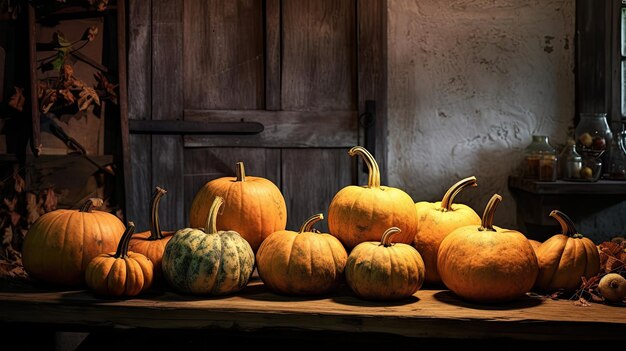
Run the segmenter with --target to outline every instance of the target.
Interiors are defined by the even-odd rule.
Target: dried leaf
[[[582,297],[581,297],[573,304],[576,306],[584,307],[588,307],[592,305],[588,302],[588,300]]]
[[[78,103],[79,111],[83,111],[87,109],[92,103],[97,103],[95,104],[100,105],[100,101],[96,91],[93,88],[85,86],[81,92],[80,91]]]
[[[47,81],[42,81],[41,79],[38,83],[37,90],[37,95],[39,99],[42,99],[49,88],[49,85]]]
[[[75,103],[75,98],[72,92],[68,89],[60,89],[58,92],[63,98],[66,101],[66,105],[69,105]]]
[[[12,211],[11,213],[10,211],[11,222],[14,227],[18,225],[20,218],[21,220],[21,216],[18,212]]]
[[[45,195],[45,200],[43,206],[45,212],[50,212],[54,210],[56,210],[58,203],[58,199],[53,189],[54,188],[49,187],[45,192],[44,197]]]
[[[23,94],[23,89],[17,86],[13,88],[15,88],[15,92],[11,97],[8,103],[9,106],[21,112],[23,111],[23,107],[25,102],[25,98]]]
[[[56,31],[53,35],[53,43],[55,43],[58,48],[67,48],[72,46],[72,44],[70,41],[66,40],[64,36],[61,31]]]
[[[43,201],[35,194],[29,191],[26,195],[27,222],[29,225],[33,223],[44,213],[43,209]]]
[[[85,30],[81,38],[81,40],[86,40],[90,42],[94,40],[98,34],[98,28],[94,26],[91,26]]]
[[[4,203],[7,207],[9,212],[15,211],[15,210],[17,203],[17,197],[13,197],[12,199],[5,198],[3,199]]]
[[[74,73],[73,67],[72,66],[68,64],[65,64],[61,67],[60,71],[61,75],[63,81],[68,81],[72,79],[73,79]]]
[[[25,186],[25,182],[23,178],[17,172],[13,174],[14,184],[14,188],[17,193],[22,193],[24,190]]]
[[[96,7],[97,11],[102,11],[106,10],[109,0],[89,0],[90,5]]]
[[[106,77],[101,72],[97,72],[94,76],[98,84],[97,83],[96,89],[105,91],[107,95],[111,100],[113,103],[117,104],[117,94],[115,90],[118,86],[118,85],[111,84]]]
[[[52,89],[49,89],[44,96],[40,104],[41,106],[40,108],[43,113],[48,113],[56,101],[57,99],[57,91]]]

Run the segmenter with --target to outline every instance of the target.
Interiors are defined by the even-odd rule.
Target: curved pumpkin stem
[[[554,218],[561,226],[561,230],[563,235],[570,237],[577,238],[582,238],[583,236],[582,234],[578,233],[572,220],[564,213],[558,210],[552,210],[549,216]]]
[[[382,236],[381,241],[381,245],[385,246],[386,247],[391,246],[391,237],[396,234],[402,232],[400,231],[402,230],[397,227],[391,227],[385,231]]]
[[[97,198],[90,198],[83,204],[79,210],[81,212],[90,212],[92,211],[94,207],[101,207],[104,203],[103,199]]]
[[[236,181],[239,182],[245,182],[245,178],[246,178],[244,163],[242,162],[237,162],[236,165],[237,166],[236,171]]]
[[[157,186],[153,195],[151,202],[151,223],[150,228],[151,234],[148,240],[157,240],[165,238],[162,234],[160,227],[158,212],[160,201],[163,195],[164,195],[168,192],[162,188]]]
[[[311,232],[313,231],[312,226],[316,223],[324,219],[324,217],[322,213],[321,213],[314,215],[307,219],[302,225],[300,229],[299,233],[307,232]]]
[[[352,157],[359,155],[363,160],[367,166],[369,171],[368,182],[368,188],[380,188],[380,172],[379,167],[376,161],[372,155],[364,148],[360,146],[355,146],[349,150],[348,154]]]
[[[446,193],[445,193],[441,202],[441,210],[445,212],[451,210],[451,206],[456,195],[467,187],[477,187],[477,180],[475,176],[471,176],[463,179],[459,181],[449,188]]]
[[[217,218],[220,209],[224,202],[223,198],[219,196],[216,196],[210,208],[209,213],[207,219],[207,223],[204,231],[208,234],[217,234]]]
[[[499,204],[502,200],[502,197],[498,194],[494,194],[489,201],[484,210],[481,222],[481,226],[478,230],[483,230],[496,231],[493,227],[493,221],[496,209]]]
[[[119,242],[114,258],[123,258],[127,256],[129,245],[130,240],[135,230],[135,225],[133,221],[129,221],[126,229]]]

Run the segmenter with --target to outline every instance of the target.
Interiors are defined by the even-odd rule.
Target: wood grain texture
[[[316,213],[323,213],[326,219],[328,207],[335,194],[344,187],[352,183],[353,160],[347,153],[348,149],[283,149],[281,171],[285,176],[282,181],[282,191],[287,205],[288,213],[287,230],[298,230],[305,220]],[[328,233],[327,221],[325,220],[315,225],[318,230]]]
[[[253,148],[186,148],[184,158],[185,217],[186,221],[189,217],[189,209],[195,195],[202,185],[209,181],[222,177],[231,176],[235,176],[236,163],[241,161],[245,164],[246,175],[262,177],[269,179],[280,188],[280,157],[281,151],[277,149]]]
[[[43,291],[35,289],[15,289],[3,288],[0,294],[0,321],[7,323],[48,323],[52,325],[97,330],[101,328],[145,328],[168,329],[224,328],[240,331],[255,331],[283,329],[303,331],[372,332],[418,338],[489,339],[508,338],[527,340],[626,340],[626,314],[623,306],[593,304],[589,307],[575,307],[572,301],[527,297],[508,305],[487,306],[465,303],[448,291],[432,290],[420,290],[410,299],[398,302],[367,302],[356,298],[344,287],[334,294],[321,297],[287,297],[272,294],[259,282],[252,282],[236,296],[216,297],[195,297],[153,290],[141,298],[122,300],[102,300],[85,291]]]
[[[282,3],[282,66],[281,101],[283,110],[303,110],[307,111],[346,110],[353,111],[357,109],[356,102],[357,91],[356,84],[357,79],[356,64],[356,29],[355,14],[356,5],[354,1],[316,0],[291,0]]]
[[[184,2],[184,43],[183,47],[185,107],[197,109],[257,109],[264,107],[264,50],[262,2],[253,0],[219,1],[192,0]]]
[[[126,195],[127,200],[126,204],[126,219],[134,222],[139,233],[149,227],[150,221],[150,199],[153,191],[152,184],[152,160],[151,145],[152,137],[149,135],[143,135],[131,134],[129,138],[130,140],[130,157],[132,165],[130,170],[131,186],[132,192]]]
[[[125,0],[119,0],[117,4],[117,32],[118,68],[119,112],[121,148],[122,176],[123,181],[117,183],[123,186],[122,192],[124,199],[122,206],[127,217],[127,205],[131,199],[130,195],[134,192],[132,188],[133,186],[131,175],[131,162],[128,110],[127,70],[126,31],[126,4]],[[104,101],[100,106],[104,112]]]
[[[37,74],[36,31],[37,27],[35,10],[34,5],[28,4],[27,12],[28,20],[28,32],[29,61],[30,65],[29,69],[30,81],[30,99],[29,103],[31,112],[31,138],[30,143],[32,152],[37,156],[40,154],[42,148],[41,141],[40,111],[38,97],[38,89],[34,88],[39,86],[39,80]]]
[[[358,20],[358,103],[359,115],[365,112],[365,100],[372,100],[376,101],[376,148],[373,153],[381,169],[381,184],[387,184],[387,64],[387,37],[387,28],[386,24],[387,16],[387,0],[368,0],[358,2],[357,8]],[[368,178],[361,170],[359,179],[362,183]],[[364,140],[362,132],[359,137],[359,144],[364,146]]]
[[[281,11],[281,4],[280,0],[266,0],[265,3],[265,109],[270,110],[281,110],[281,19],[280,15]]]
[[[322,112],[308,111],[271,111],[255,110],[249,111],[239,110],[185,110],[185,120],[213,122],[230,122],[235,121],[258,122],[264,125],[264,131],[255,135],[229,136],[195,136],[189,135],[184,137],[186,147],[211,147],[226,146],[249,147],[351,147],[357,144],[357,128],[356,111],[326,111]]]
[[[182,119],[183,103],[183,46],[183,1],[152,0],[152,120],[175,119]],[[160,215],[161,223],[164,228],[181,228],[185,226],[184,209],[183,162],[183,149],[182,136],[154,135],[152,139],[152,185],[150,191],[156,186],[161,186],[168,189],[168,195],[162,200],[161,207],[169,209]]]
[[[545,194],[560,195],[626,195],[626,181],[600,180],[596,182],[580,182],[559,180],[554,182],[543,182],[525,178],[518,176],[509,176],[508,184],[510,188],[524,191],[529,193],[547,195]]]

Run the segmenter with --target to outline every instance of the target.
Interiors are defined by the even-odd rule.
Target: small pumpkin
[[[535,251],[536,252],[539,247],[542,243],[536,240],[530,239],[529,240],[529,241],[531,245]]]
[[[354,248],[348,257],[345,270],[346,282],[356,295],[364,299],[373,300],[392,300],[408,298],[421,288],[425,277],[425,266],[421,256],[415,248],[409,245],[400,243],[391,244],[391,237],[401,231],[398,227],[391,227],[384,232],[380,242],[367,242],[361,243]]]
[[[441,283],[437,268],[437,254],[442,240],[455,229],[468,225],[480,225],[481,219],[472,208],[463,204],[452,203],[457,194],[468,187],[477,187],[476,178],[472,176],[461,180],[448,189],[441,202],[429,202],[423,201],[415,204],[418,220],[417,233],[415,237],[415,247],[423,257],[426,269],[425,281],[429,283]]]
[[[285,229],[287,218],[287,211],[285,201],[279,189],[270,180],[260,177],[246,176],[244,162],[237,162],[236,177],[224,177],[212,180],[204,185],[196,194],[190,207],[190,227],[201,227],[206,224],[210,207],[215,197],[220,196],[224,199],[225,203],[217,230],[232,230],[237,232],[249,242],[255,253],[264,239],[270,234],[276,231]]]
[[[257,269],[260,277],[267,287],[277,293],[291,295],[316,295],[325,293],[337,287],[342,280],[347,257],[347,252],[337,238],[332,235],[315,231],[312,227],[315,223],[323,219],[322,213],[313,216],[306,220],[298,232],[283,230],[272,233],[262,244],[257,253]]]
[[[371,154],[364,147],[356,146],[348,151],[350,156],[360,156],[369,169],[368,185],[362,187],[350,185],[340,190],[331,201],[328,212],[328,223],[330,233],[335,236],[350,250],[360,243],[367,241],[378,241],[381,233],[390,227],[397,225],[401,230],[401,234],[396,237],[397,242],[412,244],[417,230],[417,217],[413,200],[408,194],[397,188],[380,185],[380,171],[377,163]]]
[[[577,232],[571,219],[561,211],[553,210],[550,214],[561,226],[561,234],[554,235],[544,242],[536,251],[539,265],[539,273],[535,286],[537,290],[551,292],[561,289],[568,292],[573,291],[581,285],[581,277],[589,278],[597,274],[600,269],[600,258],[596,245],[588,238]]]
[[[462,298],[470,301],[486,303],[507,302],[521,297],[532,288],[538,273],[537,259],[531,245],[525,236],[518,231],[500,228],[492,224],[496,208],[503,198],[495,193],[488,203],[483,214],[480,226],[471,225],[458,228],[451,233],[442,241],[438,254],[438,269],[443,282],[449,289]]]
[[[156,187],[152,197],[150,210],[151,218],[150,230],[133,235],[129,244],[129,250],[142,254],[149,258],[154,265],[154,281],[159,283],[162,279],[162,274],[161,263],[164,250],[166,245],[172,237],[175,232],[171,231],[162,232],[160,226],[158,212],[161,198],[168,192],[160,187]]]
[[[125,230],[124,224],[115,216],[109,213],[101,211],[93,211],[93,207],[100,207],[103,203],[102,199],[91,198],[78,210],[70,210],[62,209],[49,212],[43,215],[34,222],[25,237],[22,250],[24,267],[29,276],[38,280],[58,285],[69,286],[76,286],[84,284],[85,269],[91,260],[97,255],[115,250],[120,239]]]
[[[92,259],[86,268],[85,279],[87,286],[97,294],[111,296],[135,296],[145,291],[151,286],[153,279],[154,267],[150,259],[139,253],[129,251],[129,242],[135,230],[134,222],[130,222],[121,239],[115,252],[99,255]]]
[[[244,288],[247,284],[254,268],[254,254],[248,242],[236,231],[217,231],[217,217],[224,200],[221,196],[216,196],[210,209],[208,219],[204,229],[185,228],[177,231],[168,243],[165,248],[162,260],[162,268],[165,279],[172,287],[181,292],[196,294],[224,295],[236,292]]]

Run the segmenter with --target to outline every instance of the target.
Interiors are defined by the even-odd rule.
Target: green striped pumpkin
[[[222,295],[236,292],[244,288],[247,284],[254,268],[254,254],[250,245],[240,234],[234,231],[217,231],[216,221],[219,210],[224,201],[219,195],[214,201],[210,209],[206,229],[185,228],[176,232],[165,248],[162,261],[163,274],[169,284],[179,292],[203,295]]]

